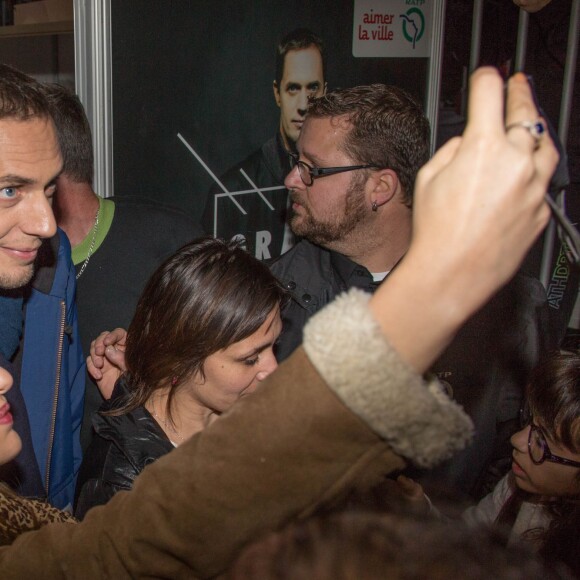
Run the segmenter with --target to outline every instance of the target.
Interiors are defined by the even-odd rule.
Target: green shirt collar
[[[94,237],[95,241],[92,253],[94,255],[102,244],[106,237],[112,224],[115,210],[115,205],[113,201],[99,197],[98,222],[97,228],[92,227],[85,238],[76,246],[72,250],[72,261],[75,266],[80,264],[86,259]]]

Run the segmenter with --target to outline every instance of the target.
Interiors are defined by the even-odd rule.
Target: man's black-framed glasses
[[[372,168],[378,169],[378,166],[366,164],[367,165],[359,165],[336,167],[320,168],[312,166],[299,159],[299,156],[294,153],[289,152],[290,164],[291,168],[298,166],[299,175],[305,186],[311,186],[316,178],[327,176],[349,171]]]
[[[530,429],[528,439],[528,447],[530,456],[533,462],[538,465],[546,461],[557,463],[573,467],[580,468],[580,462],[564,458],[553,454],[550,449],[541,428],[531,422],[529,423]]]

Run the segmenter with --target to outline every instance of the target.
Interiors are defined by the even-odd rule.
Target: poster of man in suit
[[[381,0],[321,0],[315,3],[299,0],[257,0],[251,3],[227,0],[217,3],[195,3],[188,0],[174,0],[170,3],[141,0],[137,2],[112,1],[112,62],[113,84],[114,183],[115,195],[143,195],[183,209],[203,224],[206,233],[225,238],[243,238],[249,251],[259,259],[275,258],[290,247],[294,239],[286,224],[288,194],[283,181],[290,168],[288,153],[294,151],[310,97],[318,97],[335,88],[380,82],[399,85],[425,104],[426,96],[430,39],[429,21],[433,0]]]

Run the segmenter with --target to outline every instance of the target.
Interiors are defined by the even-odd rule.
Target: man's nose
[[[285,186],[288,190],[304,188],[305,187],[299,173],[299,166],[295,165],[288,175],[286,177],[284,181]]]
[[[40,238],[49,238],[55,235],[57,226],[51,204],[42,191],[30,194],[29,203],[22,207],[23,212],[21,218],[21,230],[26,234]]]
[[[305,116],[307,111],[308,105],[308,93],[304,88],[300,93],[298,97],[297,108],[298,114],[303,117]]]

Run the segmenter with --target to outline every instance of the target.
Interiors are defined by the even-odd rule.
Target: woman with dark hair
[[[127,335],[125,358],[127,370],[117,382],[112,396],[93,419],[95,436],[85,455],[77,487],[77,515],[82,518],[90,507],[105,503],[119,490],[131,488],[134,480],[144,467],[203,429],[240,398],[252,392],[277,366],[273,349],[281,329],[280,309],[286,293],[266,266],[252,257],[235,242],[206,238],[185,246],[164,262],[152,276],[141,297]]]
[[[473,508],[469,508],[464,514],[464,519],[470,522],[494,523],[510,528],[512,539],[521,538],[531,542],[548,561],[563,561],[580,577],[580,460],[580,354],[576,352],[562,352],[552,356],[534,370],[528,388],[527,411],[524,415],[524,427],[512,436],[513,456],[512,471],[499,482],[494,491]]]

